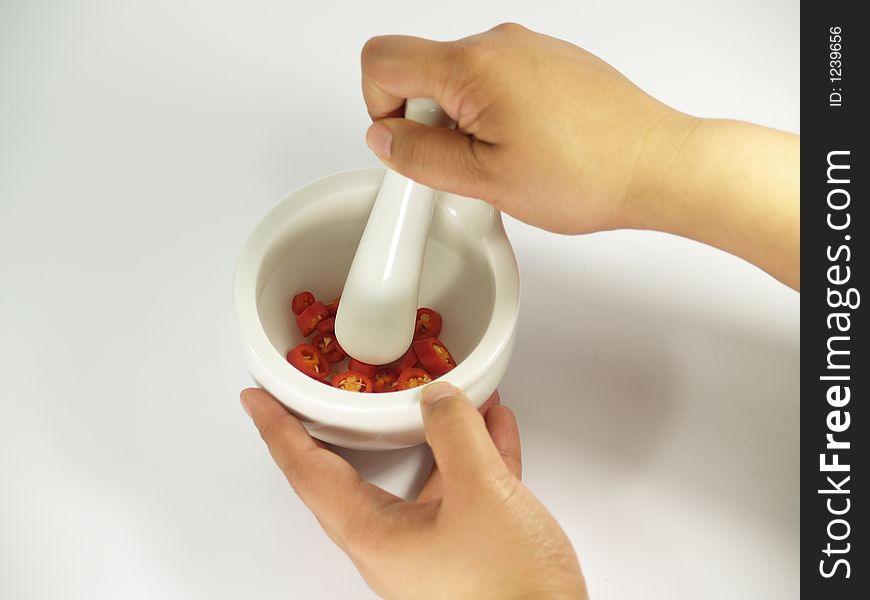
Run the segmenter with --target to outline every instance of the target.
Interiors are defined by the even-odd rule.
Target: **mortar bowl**
[[[234,307],[247,365],[254,381],[284,404],[303,424],[311,435],[325,442],[356,449],[397,449],[426,442],[419,405],[422,388],[386,393],[354,393],[330,387],[299,372],[284,358],[291,348],[306,341],[297,328],[289,300],[300,290],[311,290],[317,298],[325,301],[339,296],[385,172],[378,168],[347,171],[329,175],[302,186],[276,205],[255,228],[243,248],[234,273],[233,290]],[[496,388],[506,370],[514,345],[519,305],[519,277],[517,261],[502,222],[501,213],[483,201],[438,192],[426,247],[419,303],[441,312],[444,324],[439,337],[453,354],[458,366],[440,378],[464,390],[475,406],[481,406]]]

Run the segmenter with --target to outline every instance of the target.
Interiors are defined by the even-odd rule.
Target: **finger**
[[[487,429],[493,442],[501,455],[504,462],[512,474],[518,479],[522,478],[521,444],[517,422],[514,414],[508,407],[498,405],[491,408],[485,413],[485,421]]]
[[[481,415],[485,416],[490,408],[495,406],[500,405],[500,396],[497,389],[478,409]]]
[[[264,390],[251,388],[242,391],[242,404],[253,420],[274,459],[300,498],[315,515],[330,537],[345,549],[348,538],[365,536],[365,531],[354,530],[371,524],[374,520],[366,518],[400,499],[362,480],[352,466],[339,456],[318,445],[296,418],[282,405]]]
[[[441,479],[441,475],[438,469],[437,463],[433,461],[429,476],[420,491],[417,497],[417,502],[427,502],[439,498],[443,495],[443,487]],[[482,415],[486,416],[489,410],[500,404],[500,396],[496,390],[487,400],[485,403],[478,408],[478,412]]]
[[[401,116],[405,98],[418,97],[435,98],[448,113],[455,119],[451,106],[446,106],[445,94],[455,62],[450,43],[438,42],[415,37],[390,35],[374,37],[368,40],[362,49],[361,58],[363,95],[370,115],[374,121],[388,116]]]
[[[447,383],[437,383],[429,386],[424,390],[421,408],[427,438],[442,478],[445,497],[452,491],[473,492],[493,479],[507,476],[509,472],[489,435],[483,418],[463,393]]]
[[[418,182],[431,187],[471,197],[486,198],[491,180],[489,165],[495,148],[491,145],[464,134],[459,131],[442,127],[426,126],[406,119],[390,118],[379,120],[371,125],[366,135],[366,142],[387,166]]]

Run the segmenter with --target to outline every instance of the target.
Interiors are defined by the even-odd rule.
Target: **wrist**
[[[691,152],[686,150],[691,147],[708,120],[666,108],[644,132],[633,173],[623,203],[623,220],[626,228],[658,231],[681,234],[687,220],[691,219],[692,207],[688,205],[691,198],[685,191],[686,172],[693,169]]]

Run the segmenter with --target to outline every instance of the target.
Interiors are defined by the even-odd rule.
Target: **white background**
[[[706,1],[430,3],[332,2],[3,1],[0,10],[0,598],[368,598],[372,594],[283,481],[238,403],[238,390],[248,384],[229,300],[233,261],[250,230],[273,204],[306,181],[334,171],[378,164],[363,143],[368,120],[359,90],[358,51],[370,35],[399,32],[452,40],[510,19],[582,45],[612,63],[653,95],[692,114],[741,118],[796,132],[799,124],[799,2]],[[695,243],[654,233],[622,232],[571,238],[548,234],[508,219],[508,228],[523,270],[523,299],[517,352],[500,391],[518,416],[523,436],[527,483],[562,523],[580,555],[594,598],[795,598],[798,593],[799,296],[742,261]],[[424,451],[351,455],[366,475],[400,493],[411,488]]]

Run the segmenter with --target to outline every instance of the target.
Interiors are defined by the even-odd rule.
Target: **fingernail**
[[[366,136],[366,142],[372,151],[382,158],[390,158],[391,154],[392,131],[384,124],[376,121],[369,129]]]
[[[249,417],[252,417],[249,398],[247,396],[247,390],[243,390],[240,396],[241,404],[244,410]]]
[[[454,386],[446,382],[440,382],[431,384],[424,388],[422,398],[422,403],[425,405],[430,406],[442,399],[449,397],[456,396],[458,392]]]

